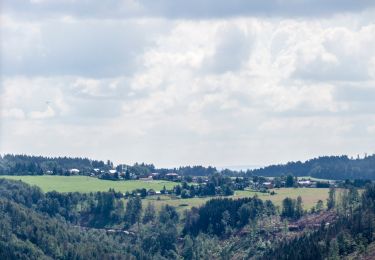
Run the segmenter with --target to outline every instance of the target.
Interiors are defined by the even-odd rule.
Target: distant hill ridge
[[[260,176],[273,177],[285,175],[304,176],[310,176],[315,178],[345,180],[346,179],[366,179],[375,180],[375,155],[366,156],[363,158],[352,159],[345,155],[340,156],[324,156],[308,160],[304,162],[299,161],[276,165],[272,165],[256,169],[239,170],[233,169],[218,169],[214,167],[194,166],[186,166],[172,169],[156,168],[153,164],[137,163],[133,165],[123,165],[126,167],[137,175],[146,175],[153,172],[164,173],[175,172],[180,175],[201,176],[205,176],[220,172],[223,174],[231,176],[245,176],[250,177],[255,175]],[[25,174],[38,175],[49,173],[61,175],[67,174],[70,169],[78,169],[80,174],[87,175],[95,168],[106,170],[117,168],[122,169],[122,165],[114,166],[111,161],[104,162],[99,160],[93,160],[86,158],[56,157],[50,157],[6,154],[0,157],[0,174],[25,175]]]
[[[367,156],[363,158],[351,159],[345,155],[340,156],[324,156],[308,160],[304,162],[299,161],[295,162],[290,162],[286,164],[274,165],[248,171],[247,170],[247,175],[272,176],[279,176],[291,174],[295,176],[309,176],[317,178],[342,180],[349,179],[366,179],[375,180],[375,155]]]

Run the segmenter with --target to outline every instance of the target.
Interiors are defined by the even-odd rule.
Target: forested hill
[[[309,176],[317,178],[342,180],[349,179],[368,179],[375,180],[375,154],[361,159],[351,159],[346,156],[327,156],[315,158],[304,162],[296,161],[298,162],[291,162],[281,165],[273,165],[258,169],[247,171],[246,175],[271,176],[281,176],[290,174],[296,176]]]
[[[7,154],[3,156],[0,156],[0,174],[11,174],[20,175],[27,174],[36,175],[40,174],[41,175],[46,173],[49,171],[54,174],[65,174],[68,170],[73,168],[78,170],[82,173],[89,173],[94,168],[106,169],[111,168],[111,162],[104,163],[103,161],[93,160],[86,158],[58,157],[31,156],[27,155],[17,155]]]
[[[123,171],[125,169],[135,176],[146,176],[152,173],[159,173],[163,174],[172,173],[176,173],[183,176],[207,176],[218,172],[216,168],[212,167],[194,166],[188,166],[168,169],[162,168],[156,168],[153,164],[137,163],[130,165],[121,164],[116,166],[109,159],[105,162],[100,160],[94,160],[86,158],[58,157],[47,157],[41,156],[21,155],[6,154],[2,156],[0,154],[0,175],[41,175],[45,174],[62,175],[70,175],[70,170],[75,169],[79,170],[79,175],[88,175],[95,170],[107,172],[108,170],[115,169],[119,172]]]
[[[115,165],[109,160],[105,162],[86,158],[54,157],[49,157],[7,154],[0,157],[0,175],[8,174],[17,175],[40,175],[44,174],[65,175],[70,175],[69,170],[74,169],[78,169],[80,175],[89,175],[95,169],[102,171],[106,171],[116,168],[119,172],[125,169],[135,176],[146,176],[152,173],[157,173],[164,174],[172,172],[182,176],[207,176],[218,172],[228,176],[260,176],[271,177],[291,175],[298,176],[309,176],[318,178],[342,180],[349,179],[366,179],[375,180],[375,155],[367,156],[365,158],[351,159],[347,156],[324,156],[308,160],[304,162],[298,161],[280,165],[273,165],[258,169],[243,171],[235,171],[226,169],[219,171],[213,167],[193,166],[189,166],[170,169],[157,168],[152,164],[137,163],[133,165]]]

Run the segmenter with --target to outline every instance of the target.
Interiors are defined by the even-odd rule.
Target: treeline
[[[30,156],[28,155],[17,155],[7,154],[0,157],[0,174],[3,175],[7,174],[12,175],[41,175],[45,174],[64,175],[70,175],[69,169],[75,169],[79,170],[81,174],[89,175],[93,168],[106,169],[110,169],[112,166],[110,161],[106,163],[96,160],[92,160],[85,158],[57,157]]]
[[[351,159],[346,156],[328,156],[316,158],[303,162],[298,161],[296,162],[292,162],[282,165],[273,165],[245,172],[249,176],[253,175],[264,176],[285,176],[290,174],[294,176],[309,176],[317,178],[327,179],[344,180],[348,179],[352,180],[357,179],[364,179],[375,180],[375,154],[364,158]]]
[[[84,175],[88,175],[94,172],[103,172],[104,176],[110,169],[116,169],[118,173],[122,172],[128,176],[147,176],[152,173],[157,173],[163,175],[170,173],[176,173],[181,176],[208,176],[218,172],[216,168],[212,167],[194,166],[188,166],[176,168],[156,168],[153,164],[137,163],[130,165],[121,164],[116,166],[109,160],[105,162],[100,160],[92,160],[87,158],[55,157],[20,155],[6,154],[3,156],[0,155],[0,175],[41,175],[45,174],[62,175],[71,175],[70,169],[75,169],[79,170],[79,174]]]
[[[25,175],[39,175],[44,174],[67,175],[73,174],[69,170],[74,169],[79,170],[79,174],[86,175],[92,174],[104,176],[103,178],[113,179],[115,175],[111,175],[108,171],[112,169],[116,169],[117,178],[121,174],[124,179],[128,179],[148,176],[152,173],[158,174],[159,178],[164,176],[169,173],[175,173],[181,176],[209,176],[219,172],[220,173],[227,176],[262,176],[271,177],[292,175],[295,176],[308,176],[325,179],[345,180],[364,179],[375,180],[375,155],[367,156],[363,158],[352,159],[347,156],[328,156],[320,157],[305,161],[290,162],[282,165],[273,165],[258,169],[243,171],[234,171],[227,169],[219,171],[214,167],[190,166],[175,168],[156,168],[153,164],[137,163],[130,165],[121,164],[116,166],[109,160],[107,162],[82,158],[56,157],[55,158],[49,157],[7,154],[0,157],[0,174]]]
[[[20,181],[13,181],[4,179],[0,179],[0,197],[8,199],[26,207],[31,208],[40,213],[46,214],[51,217],[57,217],[76,225],[87,227],[101,228],[113,226],[123,226],[128,225],[129,215],[133,214],[133,209],[125,208],[123,194],[112,190],[106,192],[84,193],[72,192],[74,193],[59,193],[55,191],[44,193],[36,186],[30,186]]]

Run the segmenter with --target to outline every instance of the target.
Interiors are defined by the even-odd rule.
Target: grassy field
[[[236,191],[234,195],[229,198],[236,198],[253,197],[256,193],[260,199],[265,200],[271,200],[276,206],[281,206],[282,200],[287,197],[293,198],[302,197],[304,209],[308,210],[315,205],[318,200],[321,200],[325,203],[328,196],[328,189],[324,188],[282,188],[273,190],[277,193],[271,196],[270,194],[266,193],[262,193],[251,191]],[[144,207],[149,202],[153,203],[158,210],[161,206],[167,204],[177,207],[181,211],[185,209],[189,209],[192,207],[197,207],[203,204],[210,199],[214,197],[194,198],[184,199],[174,198],[168,196],[151,196],[143,200]]]
[[[120,192],[132,191],[138,188],[142,188],[159,190],[163,189],[164,184],[168,190],[169,189],[173,188],[177,183],[166,181],[142,181],[138,180],[124,181],[117,181],[103,180],[91,177],[83,176],[51,176],[46,175],[42,176],[0,176],[0,178],[6,178],[16,180],[21,180],[31,185],[35,185],[40,187],[44,192],[52,191],[54,190],[60,192],[82,192],[84,193],[100,191],[107,191],[112,188]]]
[[[121,192],[131,191],[140,188],[161,190],[165,184],[167,190],[174,187],[177,183],[166,181],[141,181],[137,180],[127,181],[115,181],[101,180],[96,178],[83,176],[51,176],[45,175],[43,176],[0,176],[6,178],[16,180],[21,180],[29,184],[39,186],[45,192],[51,191],[55,190],[59,192],[86,192],[107,191],[111,188]],[[328,189],[320,188],[282,188],[273,190],[277,193],[271,196],[269,193],[261,193],[247,190],[243,191],[236,191],[234,195],[229,197],[234,198],[253,197],[256,193],[261,200],[270,200],[276,205],[281,206],[282,200],[287,197],[296,198],[300,196],[302,197],[304,208],[309,209],[316,204],[319,199],[325,203],[328,196]],[[198,207],[214,197],[196,198],[182,199],[166,195],[146,197],[143,201],[144,206],[149,202],[153,203],[158,210],[163,205],[168,204],[176,207],[181,211],[185,209],[189,209],[194,206]]]

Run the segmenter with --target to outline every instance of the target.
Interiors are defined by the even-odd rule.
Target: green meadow
[[[0,176],[0,177],[15,180],[20,180],[31,185],[39,186],[45,192],[51,191],[66,192],[80,192],[84,193],[100,191],[107,191],[111,188],[121,192],[131,191],[142,188],[160,190],[165,186],[168,190],[172,188],[177,184],[174,182],[160,180],[148,181],[135,180],[125,181],[117,181],[103,180],[91,177],[83,176],[56,176],[44,175],[42,176]],[[282,200],[287,197],[296,198],[301,195],[303,202],[304,209],[309,209],[316,204],[317,200],[321,200],[325,203],[328,196],[328,189],[324,188],[283,188],[279,189],[274,189],[276,195],[271,195],[268,193],[255,192],[250,190],[236,191],[234,195],[228,198],[237,198],[252,197],[256,195],[263,200],[270,200],[276,205],[281,206]],[[150,196],[143,199],[144,206],[150,202],[154,204],[157,209],[160,209],[162,205],[168,204],[177,207],[180,211],[194,207],[198,207],[214,197],[194,198],[182,199],[175,196],[164,195],[158,196]]]
[[[97,178],[85,176],[56,176],[44,175],[42,176],[0,176],[2,178],[12,179],[15,180],[20,180],[31,185],[35,185],[40,187],[44,192],[52,191],[63,192],[79,192],[86,193],[100,191],[107,191],[111,188],[117,191],[121,192],[132,191],[139,188],[143,188],[150,189],[159,190],[163,189],[164,185],[168,189],[172,188],[177,184],[169,181],[161,181],[157,180],[149,181],[132,180],[128,181],[118,181],[102,180]]]
[[[299,195],[302,197],[304,209],[308,210],[315,206],[318,200],[322,200],[325,204],[328,197],[329,188],[282,188],[278,189],[274,189],[276,195],[271,195],[268,193],[264,193],[256,192],[248,190],[240,191],[235,191],[235,195],[226,198],[237,198],[252,197],[256,195],[263,200],[271,200],[276,206],[281,206],[282,200],[288,197],[296,199]],[[162,195],[163,196],[153,196],[147,197],[143,201],[144,206],[150,202],[154,204],[157,209],[160,209],[162,205],[168,204],[177,207],[177,209],[181,211],[185,209],[189,209],[192,207],[197,207],[203,204],[207,201],[216,197],[190,198],[186,199],[182,199],[174,197]]]

